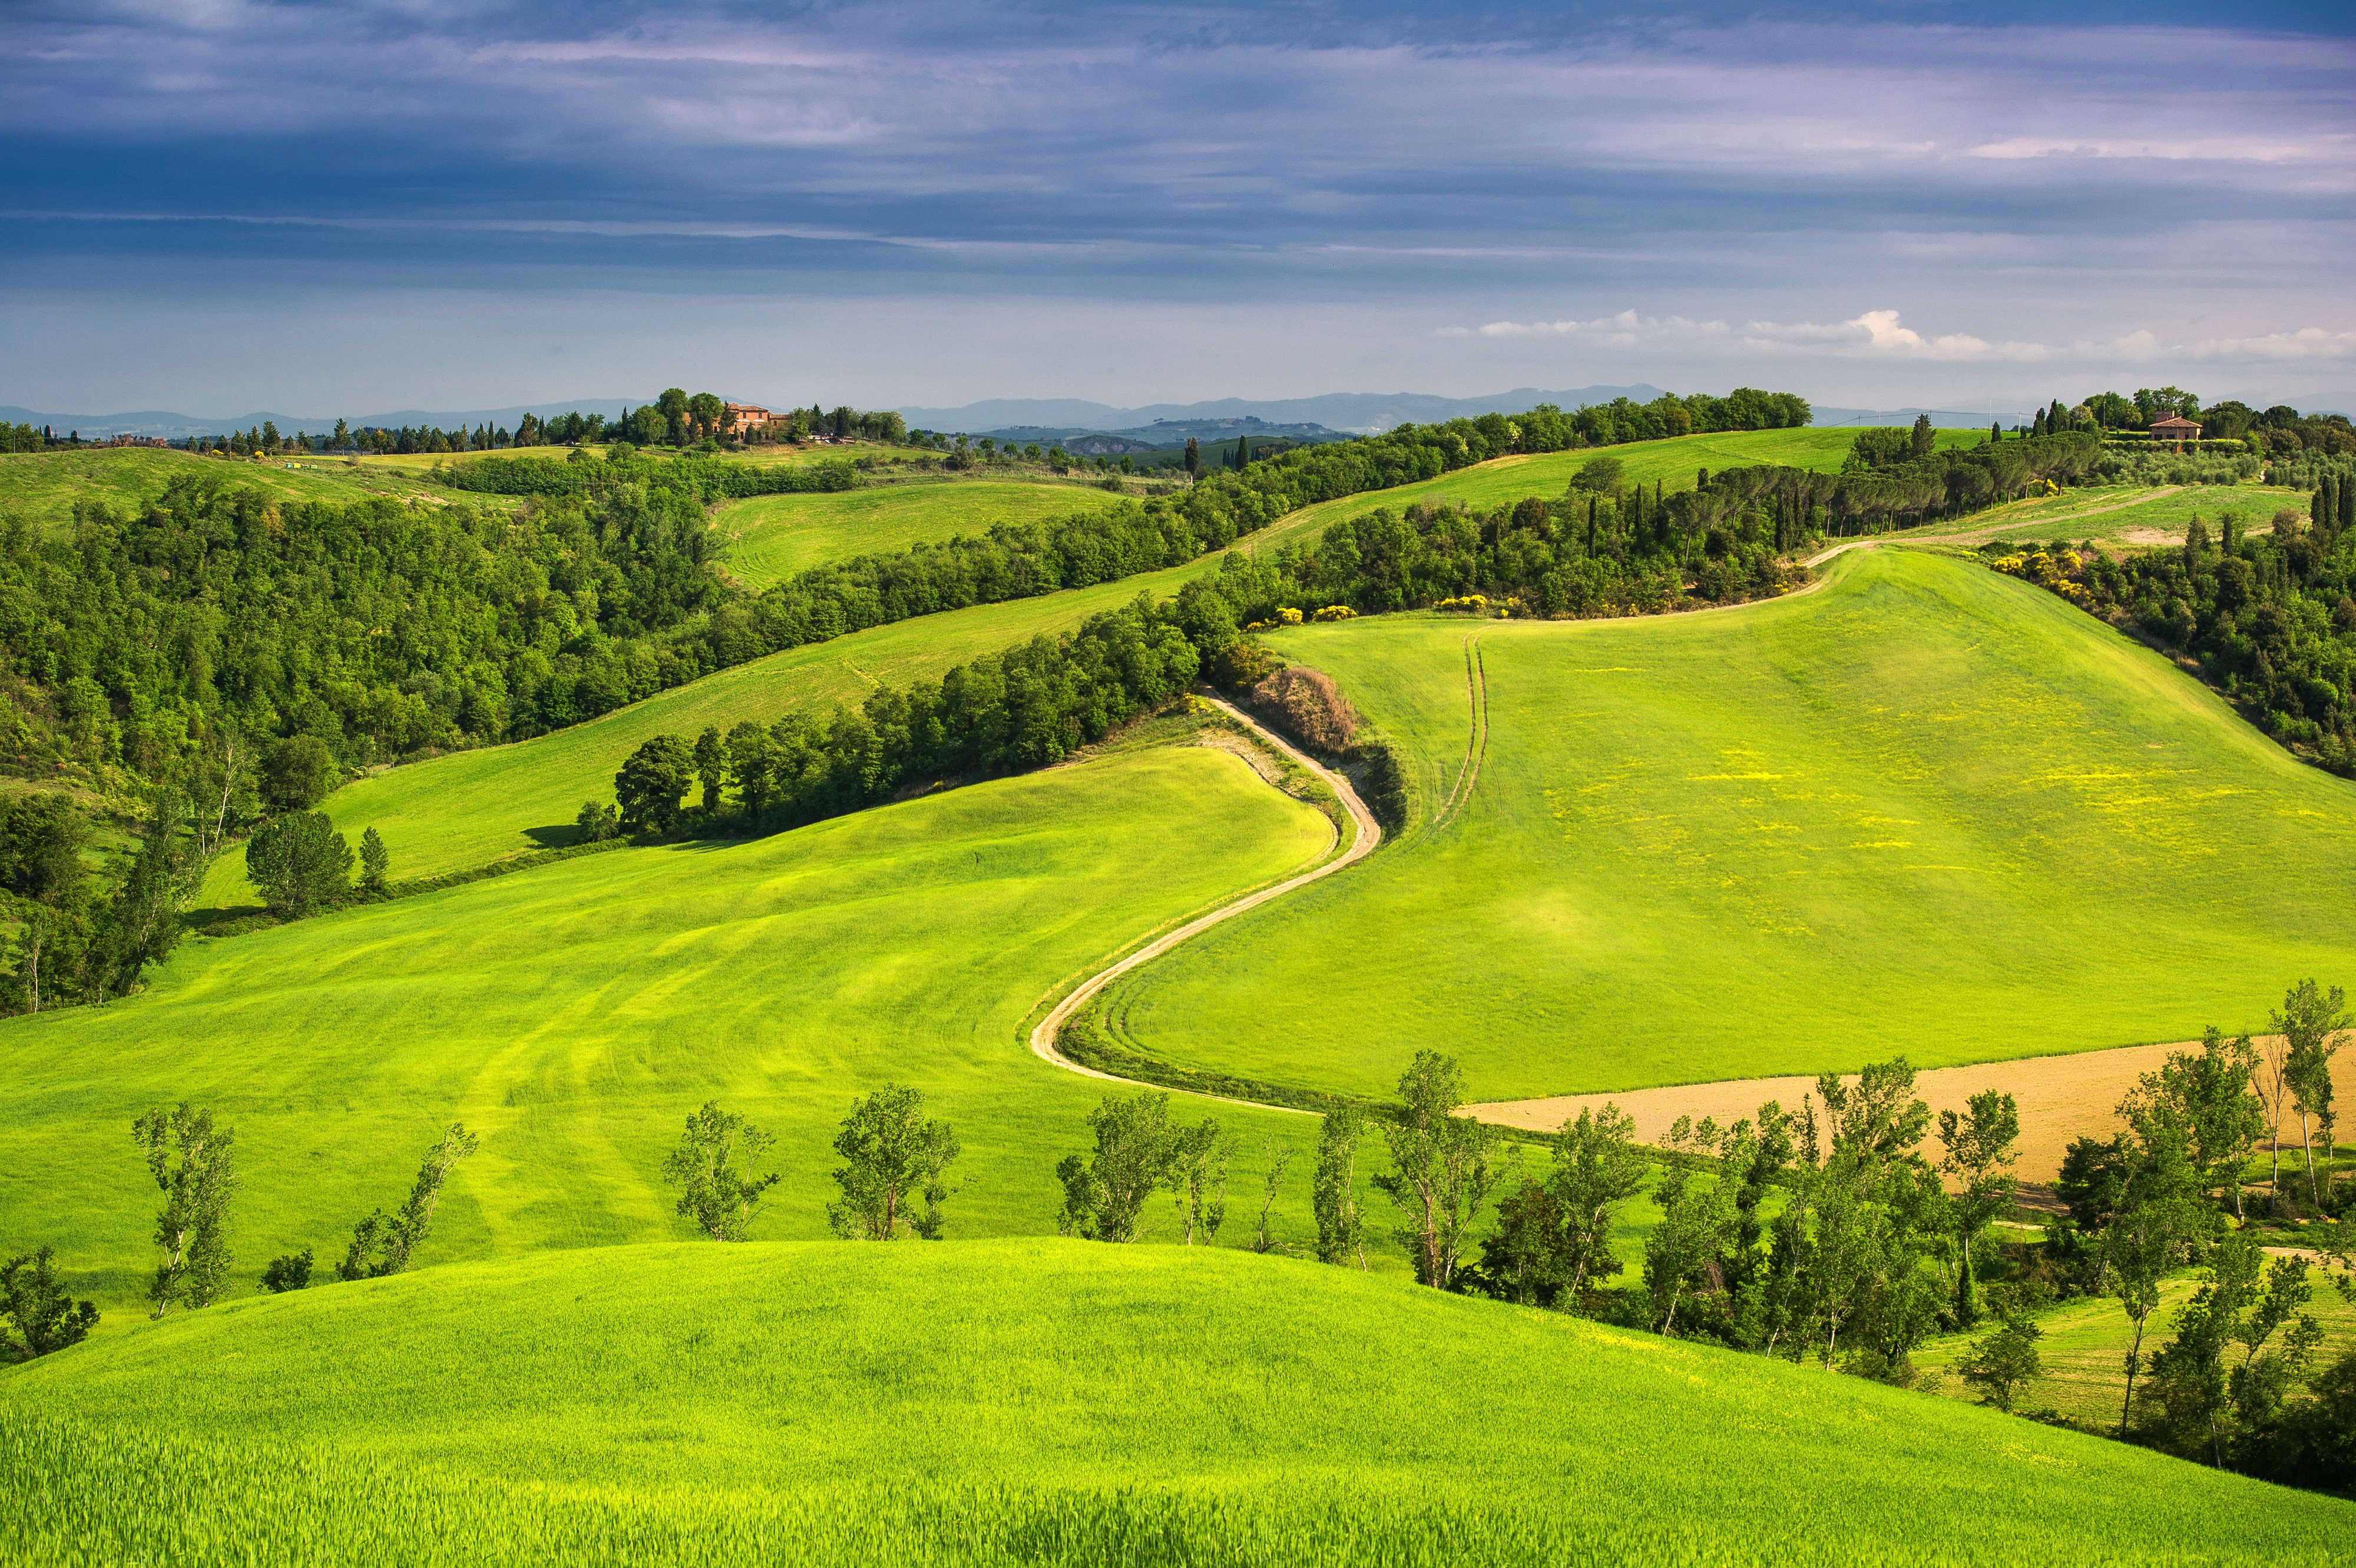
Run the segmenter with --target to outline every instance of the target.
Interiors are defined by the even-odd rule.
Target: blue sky
[[[601,5],[18,0],[0,45],[8,311],[0,316],[0,403],[95,412],[491,406],[689,386],[772,401],[942,405],[991,396],[1082,396],[1119,403],[1401,389],[1451,393],[1644,380],[1682,389],[1771,385],[1835,403],[2002,403],[2172,381],[2216,396],[2356,403],[2356,44],[2347,6],[1853,5],[1619,10],[1592,6]]]

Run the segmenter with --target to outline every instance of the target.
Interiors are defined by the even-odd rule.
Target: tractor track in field
[[[1346,849],[1306,872],[1226,902],[1091,974],[1066,993],[1029,1033],[1031,1051],[1050,1065],[1104,1081],[1148,1089],[1167,1087],[1120,1077],[1074,1061],[1061,1052],[1055,1040],[1062,1026],[1112,982],[1227,919],[1340,871],[1370,854],[1381,840],[1381,828],[1346,778],[1315,761],[1246,713],[1222,699],[1211,698],[1219,708],[1332,788],[1357,826],[1356,836]],[[1263,1109],[1293,1110],[1231,1097],[1201,1095],[1205,1099]]]
[[[1463,642],[1470,716],[1467,749],[1450,795],[1430,825],[1435,832],[1445,826],[1457,816],[1477,783],[1489,739],[1488,699],[1485,680],[1485,660],[1480,650],[1480,633],[1468,633]]]

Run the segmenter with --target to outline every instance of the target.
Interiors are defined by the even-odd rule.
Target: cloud
[[[1677,317],[1644,317],[1632,310],[1585,321],[1493,322],[1476,328],[1440,328],[1441,336],[1496,338],[1558,338],[1630,348],[1656,347],[1678,351],[1706,346],[1764,354],[1808,353],[1856,358],[1890,358],[1940,361],[2040,361],[2052,352],[2042,344],[2008,341],[1997,344],[1965,333],[1927,338],[1900,324],[1900,312],[1876,309],[1838,324],[1748,322],[1740,325]]]

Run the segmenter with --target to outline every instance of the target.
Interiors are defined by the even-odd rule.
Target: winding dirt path
[[[1215,697],[1208,700],[1332,788],[1356,824],[1356,836],[1346,850],[1307,872],[1229,902],[1159,938],[1083,981],[1053,1007],[1030,1034],[1030,1047],[1041,1059],[1069,1071],[1109,1082],[1141,1088],[1161,1088],[1076,1063],[1060,1052],[1055,1038],[1063,1024],[1116,979],[1170,950],[1212,927],[1307,885],[1334,874],[1367,856],[1380,842],[1382,829],[1345,777],[1320,764],[1233,704]],[[1205,1095],[1200,1098],[1259,1108],[1290,1110],[1228,1097]]]

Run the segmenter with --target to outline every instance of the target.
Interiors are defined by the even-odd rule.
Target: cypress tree
[[[2000,443],[2002,437],[2002,432],[2000,423],[1992,423],[1989,435],[1989,440],[1991,444]]]
[[[2046,411],[2040,407],[2035,413],[2030,433],[2032,437],[2040,437],[2047,434],[2047,424]]]
[[[2343,475],[2335,482],[2336,499],[2337,531],[2344,532],[2356,527],[2356,487],[2351,487],[2348,476]]]
[[[2329,531],[2334,515],[2334,509],[2331,503],[2329,477],[2320,479],[2310,499],[2310,522],[2319,534]]]
[[[1587,524],[1587,551],[1591,557],[1596,552],[1599,498],[1590,496],[1588,509]]]

